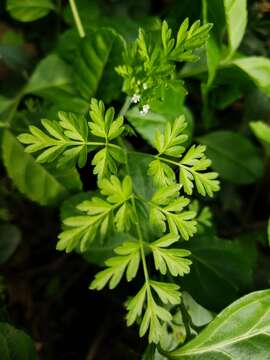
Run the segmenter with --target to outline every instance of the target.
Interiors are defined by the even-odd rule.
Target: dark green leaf
[[[9,224],[3,224],[1,225],[0,226],[0,264],[2,264],[6,262],[12,255],[15,251],[19,244],[21,240],[21,235],[20,231],[16,226]]]
[[[58,110],[69,111],[83,113],[88,109],[88,103],[79,97],[73,87],[73,81],[71,69],[65,62],[56,55],[52,54],[43,59],[37,66],[32,75],[24,91],[24,94],[36,94],[58,105]]]
[[[2,322],[0,325],[0,355],[1,359],[6,360],[37,360],[37,355],[31,338],[22,331],[17,329],[10,325]]]
[[[183,286],[201,305],[213,310],[219,310],[237,298],[241,292],[250,286],[252,280],[255,258],[250,250],[250,244],[245,246],[239,242],[220,239],[215,237],[206,235],[207,236],[196,237],[189,242],[180,245],[191,251],[191,258],[192,262],[190,274],[183,278]],[[252,247],[254,253],[256,248]]]
[[[255,147],[248,139],[237,133],[230,131],[216,131],[203,136],[198,139],[198,141],[207,146],[206,154],[212,161],[212,167],[219,173],[220,177],[235,184],[247,184],[255,182],[263,175],[263,164],[262,160],[259,156]]]
[[[100,97],[107,103],[117,98],[121,89],[122,81],[118,74],[116,73],[115,68],[121,61],[121,54],[124,48],[124,40],[116,32],[110,29],[103,28],[95,32],[90,33],[88,37],[82,39],[73,63],[75,83],[78,90],[82,97],[88,102],[92,96]]]

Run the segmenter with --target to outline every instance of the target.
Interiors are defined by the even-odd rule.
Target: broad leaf
[[[20,231],[16,226],[9,224],[3,224],[1,225],[0,226],[0,264],[4,263],[10,258],[17,248],[21,240],[21,235]]]
[[[260,142],[261,142],[265,149],[269,157],[270,155],[270,127],[268,124],[261,121],[256,121],[258,122],[252,122],[251,121],[250,126],[253,132]]]
[[[263,164],[262,160],[259,156],[256,148],[250,141],[238,133],[230,131],[216,131],[200,137],[198,141],[207,146],[206,153],[208,157],[212,160],[212,168],[219,173],[220,177],[235,184],[249,184],[257,181],[263,174]]]
[[[14,19],[24,22],[30,22],[41,18],[47,15],[51,10],[55,9],[55,6],[52,0],[22,0],[24,1],[18,0],[7,0],[7,10]]]
[[[35,350],[34,345],[30,337],[22,331],[15,328],[7,323],[0,322],[0,353],[1,359],[6,360],[37,360],[37,355]]]
[[[224,0],[225,16],[227,28],[229,44],[230,49],[230,53],[233,53],[238,47],[242,39],[245,32],[247,21],[247,0]]]
[[[88,102],[92,96],[101,97],[106,104],[117,98],[121,89],[122,81],[118,74],[116,73],[115,68],[121,61],[121,54],[124,48],[124,40],[116,32],[111,29],[102,28],[95,32],[91,32],[88,36],[83,39],[79,45],[73,64],[74,72],[75,84],[82,97]]]
[[[59,181],[45,168],[36,162],[32,156],[24,152],[23,146],[19,143],[14,135],[7,130],[4,132],[3,143],[3,147],[2,147],[4,163],[8,174],[20,191],[32,200],[44,205],[48,205],[57,203],[68,195],[68,189]]]
[[[207,360],[212,359],[221,360],[225,359],[238,360],[254,359],[259,360],[266,360],[269,358],[270,348],[270,290],[264,290],[251,293],[239,299],[225,309],[194,339],[182,347],[168,354],[169,359],[180,360]]]
[[[261,90],[269,96],[270,96],[270,61],[268,58],[262,57],[257,57],[253,56],[255,57],[250,57],[242,58],[233,61],[233,63],[248,75]]]
[[[183,278],[183,286],[201,305],[213,310],[219,310],[237,298],[242,291],[249,287],[252,281],[253,271],[256,259],[252,254],[257,252],[253,246],[250,252],[251,244],[242,245],[237,240],[233,241],[220,239],[212,236],[207,235],[205,236],[196,237],[190,241],[180,245],[191,252],[190,260],[192,260],[191,273]]]
[[[79,113],[84,113],[88,108],[88,103],[78,96],[78,94],[73,87],[72,69],[56,54],[50,54],[38,64],[30,78],[28,83],[24,90],[24,94],[35,94],[42,97],[58,106],[58,110],[78,112]]]

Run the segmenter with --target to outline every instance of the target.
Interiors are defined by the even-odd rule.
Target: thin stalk
[[[71,9],[74,20],[80,37],[83,38],[86,36],[85,31],[82,24],[78,10],[76,4],[75,0],[69,0],[69,2]]]
[[[179,306],[182,316],[183,323],[185,328],[186,336],[186,341],[190,340],[192,336],[191,334],[190,325],[190,317],[184,303],[183,304],[183,300],[182,300]]]
[[[158,155],[154,157],[157,158],[161,160],[162,161],[169,163],[178,167],[179,167],[182,165],[180,164],[175,161],[162,157]]]
[[[202,0],[202,11],[203,23],[206,24],[207,22],[207,18],[208,18],[207,14],[208,14],[207,4],[207,0]]]
[[[134,222],[139,242],[141,256],[146,286],[147,290],[147,294],[151,297],[151,292],[149,280],[149,275],[147,267],[146,259],[144,251],[144,243],[143,236],[140,225],[139,218],[136,205],[135,198],[136,195],[133,193],[131,200],[132,207],[134,214]],[[124,152],[125,156],[125,163],[127,174],[130,174],[130,172],[127,153],[128,153],[122,138],[120,138],[119,141]]]
[[[131,97],[127,96],[125,101],[119,113],[119,116],[125,116],[125,115],[127,112],[131,104]]]
[[[134,221],[136,229],[140,247],[141,257],[143,266],[143,270],[147,288],[148,295],[150,295],[149,291],[150,291],[149,277],[144,249],[144,244],[143,237],[140,225],[139,218],[137,211],[137,209],[135,199],[135,195],[133,194],[132,198],[131,196],[131,201],[134,214]],[[120,139],[121,142],[123,146],[123,149],[125,153],[125,161],[127,173],[130,174],[129,166],[128,161],[127,151],[124,144],[122,139]]]

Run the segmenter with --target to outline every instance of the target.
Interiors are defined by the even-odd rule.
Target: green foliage
[[[238,240],[224,240],[212,235],[206,233],[195,237],[191,242],[183,244],[183,247],[191,252],[190,258],[192,262],[192,270],[189,275],[184,278],[182,283],[184,288],[202,305],[213,310],[219,310],[237,298],[242,291],[252,285],[252,276],[256,261],[256,248],[251,244],[245,244],[245,246]],[[207,283],[207,288],[203,285]],[[226,265],[230,262],[230,266]]]
[[[21,145],[10,131],[5,130],[3,138],[3,160],[9,176],[11,177],[20,191],[32,200],[44,205],[49,205],[56,204],[69,195],[70,190],[77,191],[81,189],[81,184],[76,170],[68,169],[68,177],[69,185],[66,181],[63,175],[48,169],[37,163],[31,155],[26,153]],[[71,190],[69,186],[72,178],[72,188]]]
[[[240,68],[243,71],[250,77],[259,88],[269,96],[270,96],[270,60],[266,58],[262,57],[257,57],[253,56],[255,57],[241,58],[233,61],[233,64]]]
[[[265,123],[261,121],[255,121],[257,122],[252,122],[251,121],[250,126],[253,132],[260,142],[261,142],[265,149],[268,156],[270,156],[270,126]]]
[[[123,91],[132,96],[135,103],[141,100],[143,104],[161,96],[165,87],[174,87],[177,83],[175,76],[175,66],[174,62],[191,61],[198,61],[198,56],[193,54],[193,50],[205,45],[210,30],[212,26],[211,24],[200,25],[200,21],[196,21],[189,27],[189,22],[187,18],[179,28],[176,39],[172,37],[172,28],[171,30],[165,20],[162,25],[161,34],[159,40],[154,37],[154,34],[147,33],[142,29],[139,30],[138,39],[124,52],[124,65],[120,65],[116,69],[120,76],[124,77]]]
[[[256,148],[247,138],[237,133],[230,131],[215,131],[199,138],[199,141],[207,146],[206,153],[212,161],[213,167],[220,175],[224,179],[236,184],[249,184],[254,182],[263,176],[263,164]]]
[[[37,360],[37,355],[31,338],[22,331],[15,328],[7,323],[0,322],[0,354],[2,359],[9,360]]]
[[[94,239],[99,230],[101,237],[105,236],[108,230],[113,215],[114,213],[114,224],[117,231],[122,232],[129,229],[132,221],[132,210],[130,202],[130,198],[132,194],[132,183],[130,177],[126,176],[121,184],[120,180],[115,176],[111,176],[111,179],[101,179],[98,184],[102,195],[106,196],[108,200],[103,200],[102,198],[94,197],[90,200],[85,200],[76,207],[79,210],[86,215],[68,217],[64,220],[64,224],[69,228],[61,233],[59,237],[60,240],[57,245],[57,250],[66,250],[68,253],[78,247],[82,253],[88,249],[89,249],[89,245]]]
[[[154,145],[158,152],[156,159],[151,162],[149,166],[149,174],[153,176],[153,180],[157,186],[162,186],[171,184],[175,182],[175,175],[172,169],[172,166],[179,168],[179,183],[183,186],[184,192],[191,196],[195,183],[197,190],[201,195],[213,196],[214,192],[219,190],[219,183],[217,179],[218,174],[214,172],[203,172],[211,166],[211,161],[206,158],[205,154],[206,147],[201,145],[193,145],[183,156],[182,154],[186,149],[181,145],[186,141],[187,137],[182,133],[186,126],[186,123],[183,117],[176,119],[172,126],[168,123],[163,134],[157,131]],[[162,156],[163,154],[175,158],[181,158],[178,162]]]
[[[71,111],[80,113],[84,113],[88,107],[88,103],[80,97],[73,85],[73,72],[71,67],[67,64],[56,54],[50,54],[39,63],[32,74],[28,82],[22,91],[22,95],[35,94],[56,105],[58,109],[66,111]]]
[[[100,196],[94,196],[76,205],[77,213],[63,218],[64,230],[59,236],[57,249],[70,252],[75,250],[87,254],[91,249],[92,244],[99,238],[101,243],[110,231],[126,235],[126,239],[114,250],[117,255],[105,261],[106,269],[97,274],[90,288],[100,290],[108,283],[112,289],[117,286],[126,271],[127,282],[136,277],[140,264],[143,265],[144,285],[136,296],[128,302],[128,325],[133,324],[137,318],[141,316],[144,303],[146,307],[140,327],[140,335],[143,336],[149,328],[149,342],[159,343],[162,333],[162,322],[169,323],[172,319],[170,312],[164,308],[162,304],[178,304],[181,294],[177,285],[151,280],[145,255],[150,251],[153,257],[155,268],[163,275],[168,273],[175,277],[189,273],[191,261],[185,258],[191,254],[188,250],[169,247],[180,239],[187,240],[195,234],[197,223],[195,218],[198,211],[186,210],[191,201],[178,193],[183,187],[190,196],[194,187],[191,182],[188,188],[180,175],[180,184],[173,183],[164,189],[158,187],[154,192],[151,200],[142,196],[140,190],[133,187],[133,179],[137,183],[137,175],[131,176],[129,157],[129,151],[120,137],[124,131],[124,120],[122,116],[115,117],[113,107],[106,110],[103,102],[92,98],[90,106],[90,115],[91,121],[87,123],[86,118],[70,113],[59,112],[59,121],[41,120],[47,134],[34,125],[29,127],[30,133],[21,134],[18,139],[26,145],[25,154],[38,152],[37,163],[54,163],[66,167],[76,163],[83,168],[86,164],[88,153],[98,146],[103,147],[94,156],[92,162],[95,167],[92,173],[97,174]],[[176,119],[172,124],[168,122],[163,133],[156,132],[155,143],[158,153],[154,161],[166,166],[175,181],[174,169],[167,166],[166,161],[170,161],[167,157],[180,157],[185,150],[184,146],[189,136],[183,133],[187,125],[183,116]],[[219,187],[216,173],[198,172],[204,171],[210,166],[210,162],[204,155],[205,148],[192,146],[177,165],[193,174],[198,191],[203,195],[212,195]],[[154,241],[140,224],[141,210],[148,203],[149,207],[144,210],[149,213],[143,216],[150,219],[150,223],[165,235]],[[155,180],[160,174],[154,171],[153,160],[148,166]],[[99,137],[103,142],[91,141],[91,135],[95,141]],[[112,142],[118,139],[120,146]],[[140,304],[138,309],[136,298]],[[142,175],[144,181],[146,174]]]
[[[160,228],[162,232],[166,232],[166,222],[168,226],[171,233],[179,233],[184,240],[188,240],[196,231],[196,221],[193,220],[196,214],[195,212],[191,211],[182,211],[188,205],[190,201],[186,198],[182,196],[179,197],[178,194],[180,187],[177,183],[172,185],[169,185],[165,188],[159,189],[153,196],[151,203],[150,222],[156,225]]]
[[[16,226],[9,224],[1,224],[0,227],[0,264],[2,264],[6,262],[13,254],[17,248],[21,240],[21,235],[20,231]]]
[[[52,0],[24,0],[23,2],[19,0],[7,0],[7,9],[11,16],[15,19],[24,22],[30,22],[41,18],[47,15],[51,10],[55,9],[55,5],[54,5]]]
[[[124,48],[125,44],[121,36],[111,29],[102,28],[97,32],[90,32],[88,36],[81,40],[74,56],[73,65],[76,70],[74,73],[75,84],[79,92],[84,99],[88,101],[94,96],[100,97],[100,95],[106,104],[117,98],[121,89],[121,79],[117,74],[114,69],[121,61],[120,56]]]
[[[49,163],[58,160],[58,164],[63,166],[67,164],[78,162],[78,166],[82,167],[86,164],[87,156],[88,127],[83,118],[72,113],[58,112],[59,121],[52,121],[45,119],[41,120],[41,122],[48,134],[48,135],[35,126],[30,126],[29,129],[30,133],[21,134],[18,138],[20,142],[27,145],[25,152],[30,153],[41,152],[37,159],[38,162],[43,163]]]
[[[173,276],[182,276],[190,272],[189,266],[191,265],[191,261],[184,258],[190,255],[189,251],[181,249],[165,249],[170,245],[178,241],[178,237],[172,233],[170,233],[150,244],[150,246],[153,253],[154,261],[156,270],[160,271],[160,273],[164,275],[168,272]]]
[[[270,219],[269,217],[267,229],[268,242],[270,245]]]
[[[171,359],[184,359],[205,360],[213,357],[217,359],[229,358],[234,360],[243,359],[246,357],[250,357],[258,359],[266,359],[270,350],[269,345],[269,322],[270,294],[269,290],[260,291],[254,292],[239,299],[220,313],[216,319],[202,331],[198,337],[191,341],[186,345],[166,355]]]
[[[153,2],[139,1],[135,9],[132,1],[119,1],[113,5],[82,0],[63,2],[61,10],[51,1],[23,1],[7,0],[7,10],[12,17],[24,22],[37,20],[56,10],[52,18],[53,25],[40,40],[39,22],[32,25],[35,32],[29,36],[27,27],[19,34],[5,35],[0,39],[0,56],[12,74],[11,79],[1,86],[0,115],[2,158],[7,174],[21,193],[41,205],[59,205],[65,200],[61,208],[61,232],[58,237],[57,250],[78,253],[88,262],[102,267],[90,284],[90,290],[115,289],[111,296],[118,296],[117,286],[126,282],[132,284],[120,288],[121,296],[127,293],[129,299],[125,302],[127,326],[138,324],[140,337],[148,335],[149,345],[143,359],[204,359],[229,357],[240,360],[254,356],[252,345],[257,348],[262,359],[268,357],[268,292],[254,293],[233,304],[202,330],[216,316],[210,311],[218,311],[248,291],[269,284],[268,255],[260,255],[270,237],[269,198],[267,194],[270,133],[267,122],[270,75],[267,49],[257,49],[257,45],[246,48],[251,33],[258,32],[255,42],[267,35],[267,30],[259,27],[261,13],[254,19],[251,11],[249,18],[253,28],[246,32],[247,4],[246,0],[182,1],[168,6],[169,23],[156,17],[145,16]],[[6,207],[0,199],[1,220],[0,229],[2,241],[0,263],[7,262],[20,242],[20,232],[6,215]],[[22,33],[27,33],[27,41],[43,40],[34,46],[38,56],[31,56]],[[3,181],[9,192],[11,187],[4,173]],[[223,180],[221,194],[216,194],[220,189],[218,173]],[[264,148],[265,154],[252,134],[248,125]],[[127,96],[123,103],[121,89]],[[191,20],[185,19],[188,8]],[[140,22],[138,37],[134,39]],[[10,343],[0,339],[6,347]],[[15,202],[11,197],[10,209]],[[17,85],[13,89],[13,76]],[[68,29],[59,36],[62,28]],[[77,26],[77,32],[69,26]],[[197,20],[201,13],[203,21]]]
[[[227,28],[229,44],[230,51],[231,55],[238,47],[244,35],[247,23],[247,0],[224,0],[225,16]]]

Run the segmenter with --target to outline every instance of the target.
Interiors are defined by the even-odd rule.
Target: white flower
[[[140,114],[142,115],[146,115],[149,111],[150,109],[150,107],[147,103],[145,106],[144,104],[142,110],[140,110]]]
[[[136,94],[134,94],[131,99],[132,103],[136,103],[135,104],[139,102],[140,100],[140,95]]]

